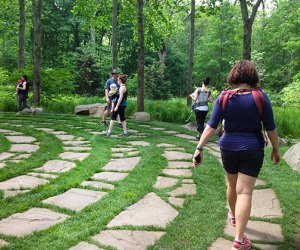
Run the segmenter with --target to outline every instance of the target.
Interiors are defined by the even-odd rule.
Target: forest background
[[[0,0],[1,5],[0,18],[0,111],[16,111],[16,99],[15,88],[18,80],[23,72],[33,79],[34,73],[34,38],[36,30],[34,26],[36,8],[41,7],[41,50],[40,81],[41,95],[39,103],[47,112],[73,113],[75,105],[103,102],[105,81],[110,77],[112,68],[112,38],[113,30],[112,21],[113,1],[101,0]],[[151,113],[158,120],[174,122],[182,122],[188,117],[190,110],[186,103],[189,62],[189,49],[191,2],[186,0],[150,0],[143,2],[143,11],[145,46],[145,71],[144,86],[145,110]],[[263,0],[255,17],[253,26],[251,59],[259,71],[262,87],[268,94],[273,105],[283,109],[290,108],[292,115],[300,106],[300,0]],[[239,1],[207,1],[196,1],[194,47],[194,63],[192,73],[192,83],[194,87],[201,85],[201,79],[210,76],[214,97],[226,86],[226,78],[233,64],[242,58],[243,46],[243,22]],[[128,115],[136,110],[136,100],[138,85],[138,53],[137,4],[130,0],[117,1],[118,8],[117,17],[117,48],[118,58],[117,65],[119,72],[129,75],[128,85],[130,100]],[[25,16],[24,31],[24,63],[18,61],[20,34],[20,7],[23,2]],[[246,1],[250,9],[254,1]],[[282,117],[283,110],[276,115]],[[292,133],[290,128],[287,133]]]

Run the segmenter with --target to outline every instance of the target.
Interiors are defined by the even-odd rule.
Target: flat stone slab
[[[170,204],[180,207],[184,207],[183,206],[185,200],[182,198],[169,197],[168,200]]]
[[[220,159],[221,159],[221,153],[210,149],[208,148],[207,147],[207,151],[214,156]]]
[[[9,217],[0,221],[0,233],[7,235],[20,237],[31,233],[35,231],[39,231],[50,227],[65,220],[70,216],[52,211],[48,209],[42,208],[31,208],[25,212],[12,215]]]
[[[12,190],[14,191],[8,190],[4,190],[4,198],[7,198],[16,196],[16,195],[25,193],[31,191],[29,190]]]
[[[177,147],[173,147],[175,148],[165,148],[165,150],[170,151],[185,151],[185,149],[183,148]]]
[[[168,195],[175,197],[177,196],[188,195],[195,195],[196,193],[196,185],[194,184],[182,184],[182,186],[168,193]]]
[[[22,152],[31,153],[36,152],[39,148],[39,146],[34,144],[12,144],[10,149],[9,150],[9,151],[14,152]]]
[[[116,181],[120,181],[127,177],[128,173],[124,173],[110,172],[100,172],[102,173],[98,173],[94,174],[92,178],[98,180],[103,180],[115,182]]]
[[[0,153],[0,161],[4,160],[13,156],[14,154],[6,152],[2,152],[4,153]]]
[[[82,161],[89,156],[89,153],[85,153],[73,152],[64,152],[59,155],[60,157],[61,158],[65,160],[73,160],[73,161],[77,160]]]
[[[177,169],[182,169],[191,168],[193,167],[193,163],[190,161],[186,162],[182,161],[168,161],[168,168]]]
[[[73,247],[69,248],[69,250],[104,250],[103,248],[99,248],[95,245],[85,242],[80,242],[80,243]]]
[[[158,176],[157,179],[156,184],[155,182],[154,188],[160,189],[172,187],[178,182],[178,179],[165,177]]]
[[[162,131],[166,129],[164,128],[157,127],[154,127],[150,128],[150,129],[158,131]]]
[[[64,131],[63,131],[53,131],[52,134],[57,135],[64,135],[68,133]]]
[[[1,182],[0,183],[0,188],[1,190],[20,189],[32,189],[40,185],[43,185],[49,182],[48,180],[37,178],[32,176],[22,175],[21,176],[15,177],[11,179]]]
[[[126,143],[129,144],[133,146],[142,146],[147,147],[145,146],[150,146],[150,143],[143,141],[130,141]]]
[[[91,147],[75,146],[71,147],[73,146],[65,146],[67,147],[63,147],[64,151],[89,151],[93,149]]]
[[[140,124],[142,125],[137,125],[141,127],[149,128],[152,127],[150,125],[146,125]]]
[[[53,130],[55,129],[47,128],[36,128],[36,130],[42,131],[47,133],[55,131]]]
[[[8,244],[9,243],[4,240],[0,239],[0,248],[8,245]]]
[[[131,152],[118,153],[114,153],[113,152],[112,157],[120,158],[124,158],[127,154],[127,156],[137,156],[139,153],[139,151],[129,151]]]
[[[192,173],[190,169],[164,169],[163,172],[164,174],[178,177],[191,177],[192,175]]]
[[[0,163],[0,169],[5,167],[7,165],[4,163]]]
[[[268,188],[269,189],[254,190],[253,194],[252,203],[251,216],[259,217],[264,218],[269,218],[282,217],[282,211],[280,207],[280,205],[275,193],[272,189]]]
[[[36,138],[29,136],[6,136],[6,137],[10,142],[17,143],[31,143],[37,140],[36,139]]]
[[[59,176],[57,175],[42,173],[38,173],[30,172],[32,173],[28,173],[28,175],[36,177],[39,177],[49,179],[55,179]]]
[[[139,162],[141,158],[142,157],[130,157],[132,158],[114,159],[112,160],[107,164],[103,167],[103,170],[117,171],[130,171],[134,169]]]
[[[76,211],[79,211],[91,204],[96,202],[105,196],[108,193],[104,192],[96,191],[84,189],[73,188],[62,194],[43,200],[43,203],[48,204],[50,204],[65,208]]]
[[[169,131],[162,131],[165,133],[170,134],[174,134],[172,135],[177,134],[179,133],[179,132],[171,130]]]
[[[63,141],[63,144],[66,145],[76,146],[79,145],[90,145],[90,142],[88,141],[82,141],[76,140],[78,141]]]
[[[195,182],[191,179],[184,179],[183,178],[182,183],[188,184],[192,184]]]
[[[81,186],[88,186],[96,188],[101,188],[112,189],[110,190],[114,189],[114,185],[102,182],[92,181],[85,181],[81,183]]]
[[[176,147],[176,145],[165,143],[161,143],[156,145],[158,146],[156,147],[164,147],[162,148],[171,147]]]
[[[154,193],[148,193],[145,197],[136,203],[129,207],[114,218],[107,226],[109,228],[117,226],[123,226],[127,225],[136,226],[155,226],[163,228],[166,228],[167,224],[174,220],[178,213],[173,207],[164,201]]]
[[[275,224],[266,222],[258,221],[253,221],[249,220],[245,231],[245,235],[251,239],[264,241],[271,242],[283,241],[283,237],[281,228],[279,224]],[[227,221],[227,224],[225,228],[224,232],[228,235],[235,237],[235,228],[230,225],[229,221]]]
[[[299,172],[300,172],[300,142],[299,142],[293,146],[284,154],[283,158],[291,168]]]
[[[189,153],[186,153],[178,151],[165,151],[163,155],[166,159],[170,161],[175,160],[188,160],[192,161],[192,159],[193,155]]]
[[[91,238],[97,241],[101,244],[113,247],[119,250],[146,250],[149,246],[154,244],[161,236],[165,234],[165,232],[151,231],[140,231],[120,230],[106,230]]]
[[[255,186],[264,185],[266,185],[266,182],[262,180],[258,179],[256,179],[256,181]]]
[[[65,134],[57,134],[59,135],[54,135],[59,139],[65,141],[69,141],[74,139],[74,136],[73,135]]]
[[[123,147],[125,148],[111,148],[111,149],[113,153],[126,152],[134,151],[137,149],[133,148],[129,148]]]
[[[181,138],[191,140],[195,140],[195,136],[193,136],[185,134],[177,134],[174,136]]]
[[[37,170],[41,170],[47,172],[54,172],[61,173],[66,172],[75,167],[76,167],[76,164],[72,162],[65,161],[59,160],[51,160],[47,162],[40,168],[35,169]]]
[[[16,159],[25,159],[30,157],[32,155],[30,154],[23,154],[19,155],[13,158]]]
[[[233,244],[232,241],[227,240],[223,238],[218,238],[210,247],[208,250],[218,250],[231,249]],[[259,249],[266,250],[276,250],[279,248],[275,245],[271,245],[259,244],[251,244],[255,247],[258,247]]]

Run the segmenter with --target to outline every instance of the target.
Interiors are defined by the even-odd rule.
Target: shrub
[[[281,91],[281,99],[288,105],[294,107],[300,107],[300,96],[299,92],[300,86],[300,72],[293,77],[293,82],[286,87]]]

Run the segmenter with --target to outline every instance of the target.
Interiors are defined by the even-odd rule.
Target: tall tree
[[[243,47],[243,59],[251,60],[251,42],[252,32],[252,28],[257,11],[262,1],[263,0],[256,0],[256,2],[252,7],[252,11],[250,15],[250,17],[248,13],[247,1],[245,0],[240,0],[240,4],[242,16],[244,27]]]
[[[39,104],[40,102],[40,83],[41,83],[40,79],[41,59],[41,28],[42,4],[42,0],[32,0],[32,5],[34,17],[34,69],[33,90],[33,94],[34,103]]]
[[[19,69],[24,69],[25,63],[25,0],[19,0],[19,48],[18,61],[18,65]]]
[[[117,18],[118,12],[118,0],[112,0],[112,54],[113,58],[112,63],[112,67],[113,69],[117,69],[118,63],[118,22]]]
[[[137,0],[137,7],[138,11],[137,15],[138,27],[138,83],[137,104],[137,111],[142,112],[140,111],[144,111],[144,35],[143,14],[143,7],[144,3],[143,0]]]
[[[194,58],[194,46],[195,28],[195,0],[191,0],[191,4],[190,23],[190,29],[189,48],[189,64],[188,71],[187,90],[187,105],[191,105],[191,101],[192,101],[189,95],[192,91],[193,72]]]

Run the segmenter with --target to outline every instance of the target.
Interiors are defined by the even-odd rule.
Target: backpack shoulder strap
[[[251,92],[254,99],[256,105],[260,114],[261,115],[263,111],[264,106],[265,102],[264,104],[264,98],[262,92],[263,91],[259,88],[253,88]]]
[[[219,104],[221,105],[223,112],[225,111],[227,104],[228,100],[233,93],[234,92],[228,89],[225,89],[221,92],[219,100]]]

